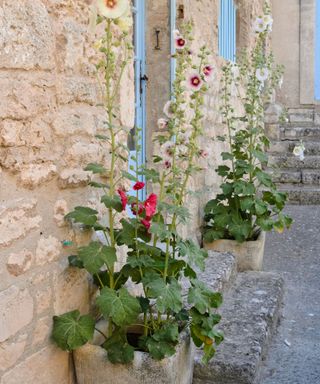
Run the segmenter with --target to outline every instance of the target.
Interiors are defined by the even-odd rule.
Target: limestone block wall
[[[77,308],[86,312],[91,293],[90,284],[85,273],[67,267],[66,256],[72,253],[72,247],[64,247],[72,241],[75,246],[85,242],[89,235],[79,230],[72,231],[65,225],[63,217],[73,207],[80,204],[98,205],[98,195],[84,187],[92,175],[82,169],[88,162],[97,161],[109,165],[109,151],[93,136],[103,128],[104,112],[98,106],[101,96],[94,74],[92,44],[94,37],[87,30],[89,0],[0,0],[0,7],[0,262],[0,384],[15,384],[21,382],[28,384],[73,384],[70,356],[54,347],[49,339],[53,315]],[[217,192],[219,181],[214,171],[220,160],[221,142],[208,140],[225,132],[218,110],[221,70],[224,60],[218,56],[218,0],[177,0],[178,6],[184,6],[184,18],[193,18],[195,24],[196,46],[205,42],[212,50],[212,61],[216,68],[216,75],[210,95],[206,96],[203,145],[210,153],[202,165],[207,169],[191,181],[191,188],[202,191],[200,198],[191,197],[189,203],[193,218],[188,235],[198,237],[204,203]],[[131,65],[124,79],[119,102],[121,123],[130,127],[134,119],[134,88],[133,69]],[[243,30],[241,44],[250,44],[251,22],[261,11],[263,0],[239,0],[240,26]],[[148,126],[147,136],[151,137],[154,128]],[[164,62],[162,68],[170,68]],[[162,60],[169,60],[165,54]]]
[[[103,110],[96,106],[101,98],[100,91],[94,74],[92,41],[95,37],[87,31],[88,10],[89,0],[1,0],[0,6],[0,248],[0,384],[32,383],[43,384],[72,383],[69,355],[57,349],[49,340],[52,324],[52,315],[78,308],[87,312],[90,295],[90,288],[86,274],[78,270],[67,268],[66,255],[72,254],[72,248],[63,247],[64,241],[80,244],[88,236],[80,231],[71,231],[65,226],[63,216],[74,206],[86,203],[96,206],[98,195],[84,187],[92,175],[82,170],[88,162],[97,161],[109,165],[109,151],[93,136],[101,131],[104,118]],[[134,108],[133,70],[130,66],[121,93],[121,110],[122,122],[128,126],[133,126]]]

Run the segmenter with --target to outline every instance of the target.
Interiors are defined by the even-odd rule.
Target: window
[[[237,29],[236,20],[236,16],[237,10],[233,0],[220,0],[219,28],[219,55],[223,57],[227,60],[234,61],[236,58],[236,27]]]

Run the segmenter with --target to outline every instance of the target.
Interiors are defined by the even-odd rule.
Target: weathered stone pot
[[[253,270],[258,271],[262,269],[263,257],[264,253],[265,241],[265,232],[260,232],[260,233],[256,241],[248,241],[243,243],[239,243],[234,240],[217,240],[211,243],[205,243],[204,248],[208,250],[212,250],[223,253],[229,253],[233,254],[236,258],[238,271],[242,271]]]
[[[194,347],[189,334],[187,331],[181,333],[181,341],[177,347],[177,351],[175,355],[161,361],[157,361],[151,358],[149,354],[137,351],[135,352],[133,362],[129,364],[113,364],[108,361],[107,353],[103,348],[98,345],[87,344],[74,352],[74,357],[77,379],[77,384],[191,384],[193,376],[194,356]]]

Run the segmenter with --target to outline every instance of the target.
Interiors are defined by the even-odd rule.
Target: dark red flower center
[[[199,77],[195,76],[191,78],[191,81],[192,85],[197,86],[200,84],[200,80]]]
[[[185,40],[182,38],[178,38],[177,41],[177,43],[179,47],[183,47],[185,44]]]

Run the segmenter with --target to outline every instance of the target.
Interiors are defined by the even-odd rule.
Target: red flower
[[[144,225],[145,228],[149,231],[151,224],[152,223],[148,220],[146,219],[142,219],[144,220],[141,220],[141,224]]]
[[[137,215],[137,208],[136,210],[137,203],[132,203],[131,208],[132,213],[135,215]],[[138,206],[138,215],[141,215],[144,210],[144,207],[142,203],[139,203]]]
[[[146,199],[144,205],[146,213],[146,219],[151,219],[154,215],[156,213],[157,199],[157,195],[153,193]]]
[[[145,185],[145,183],[143,182],[136,182],[134,186],[133,185],[133,190],[137,191],[143,189]]]
[[[123,210],[127,209],[126,208],[127,202],[128,202],[128,198],[126,194],[123,190],[119,189],[118,188],[118,193],[120,196]]]

